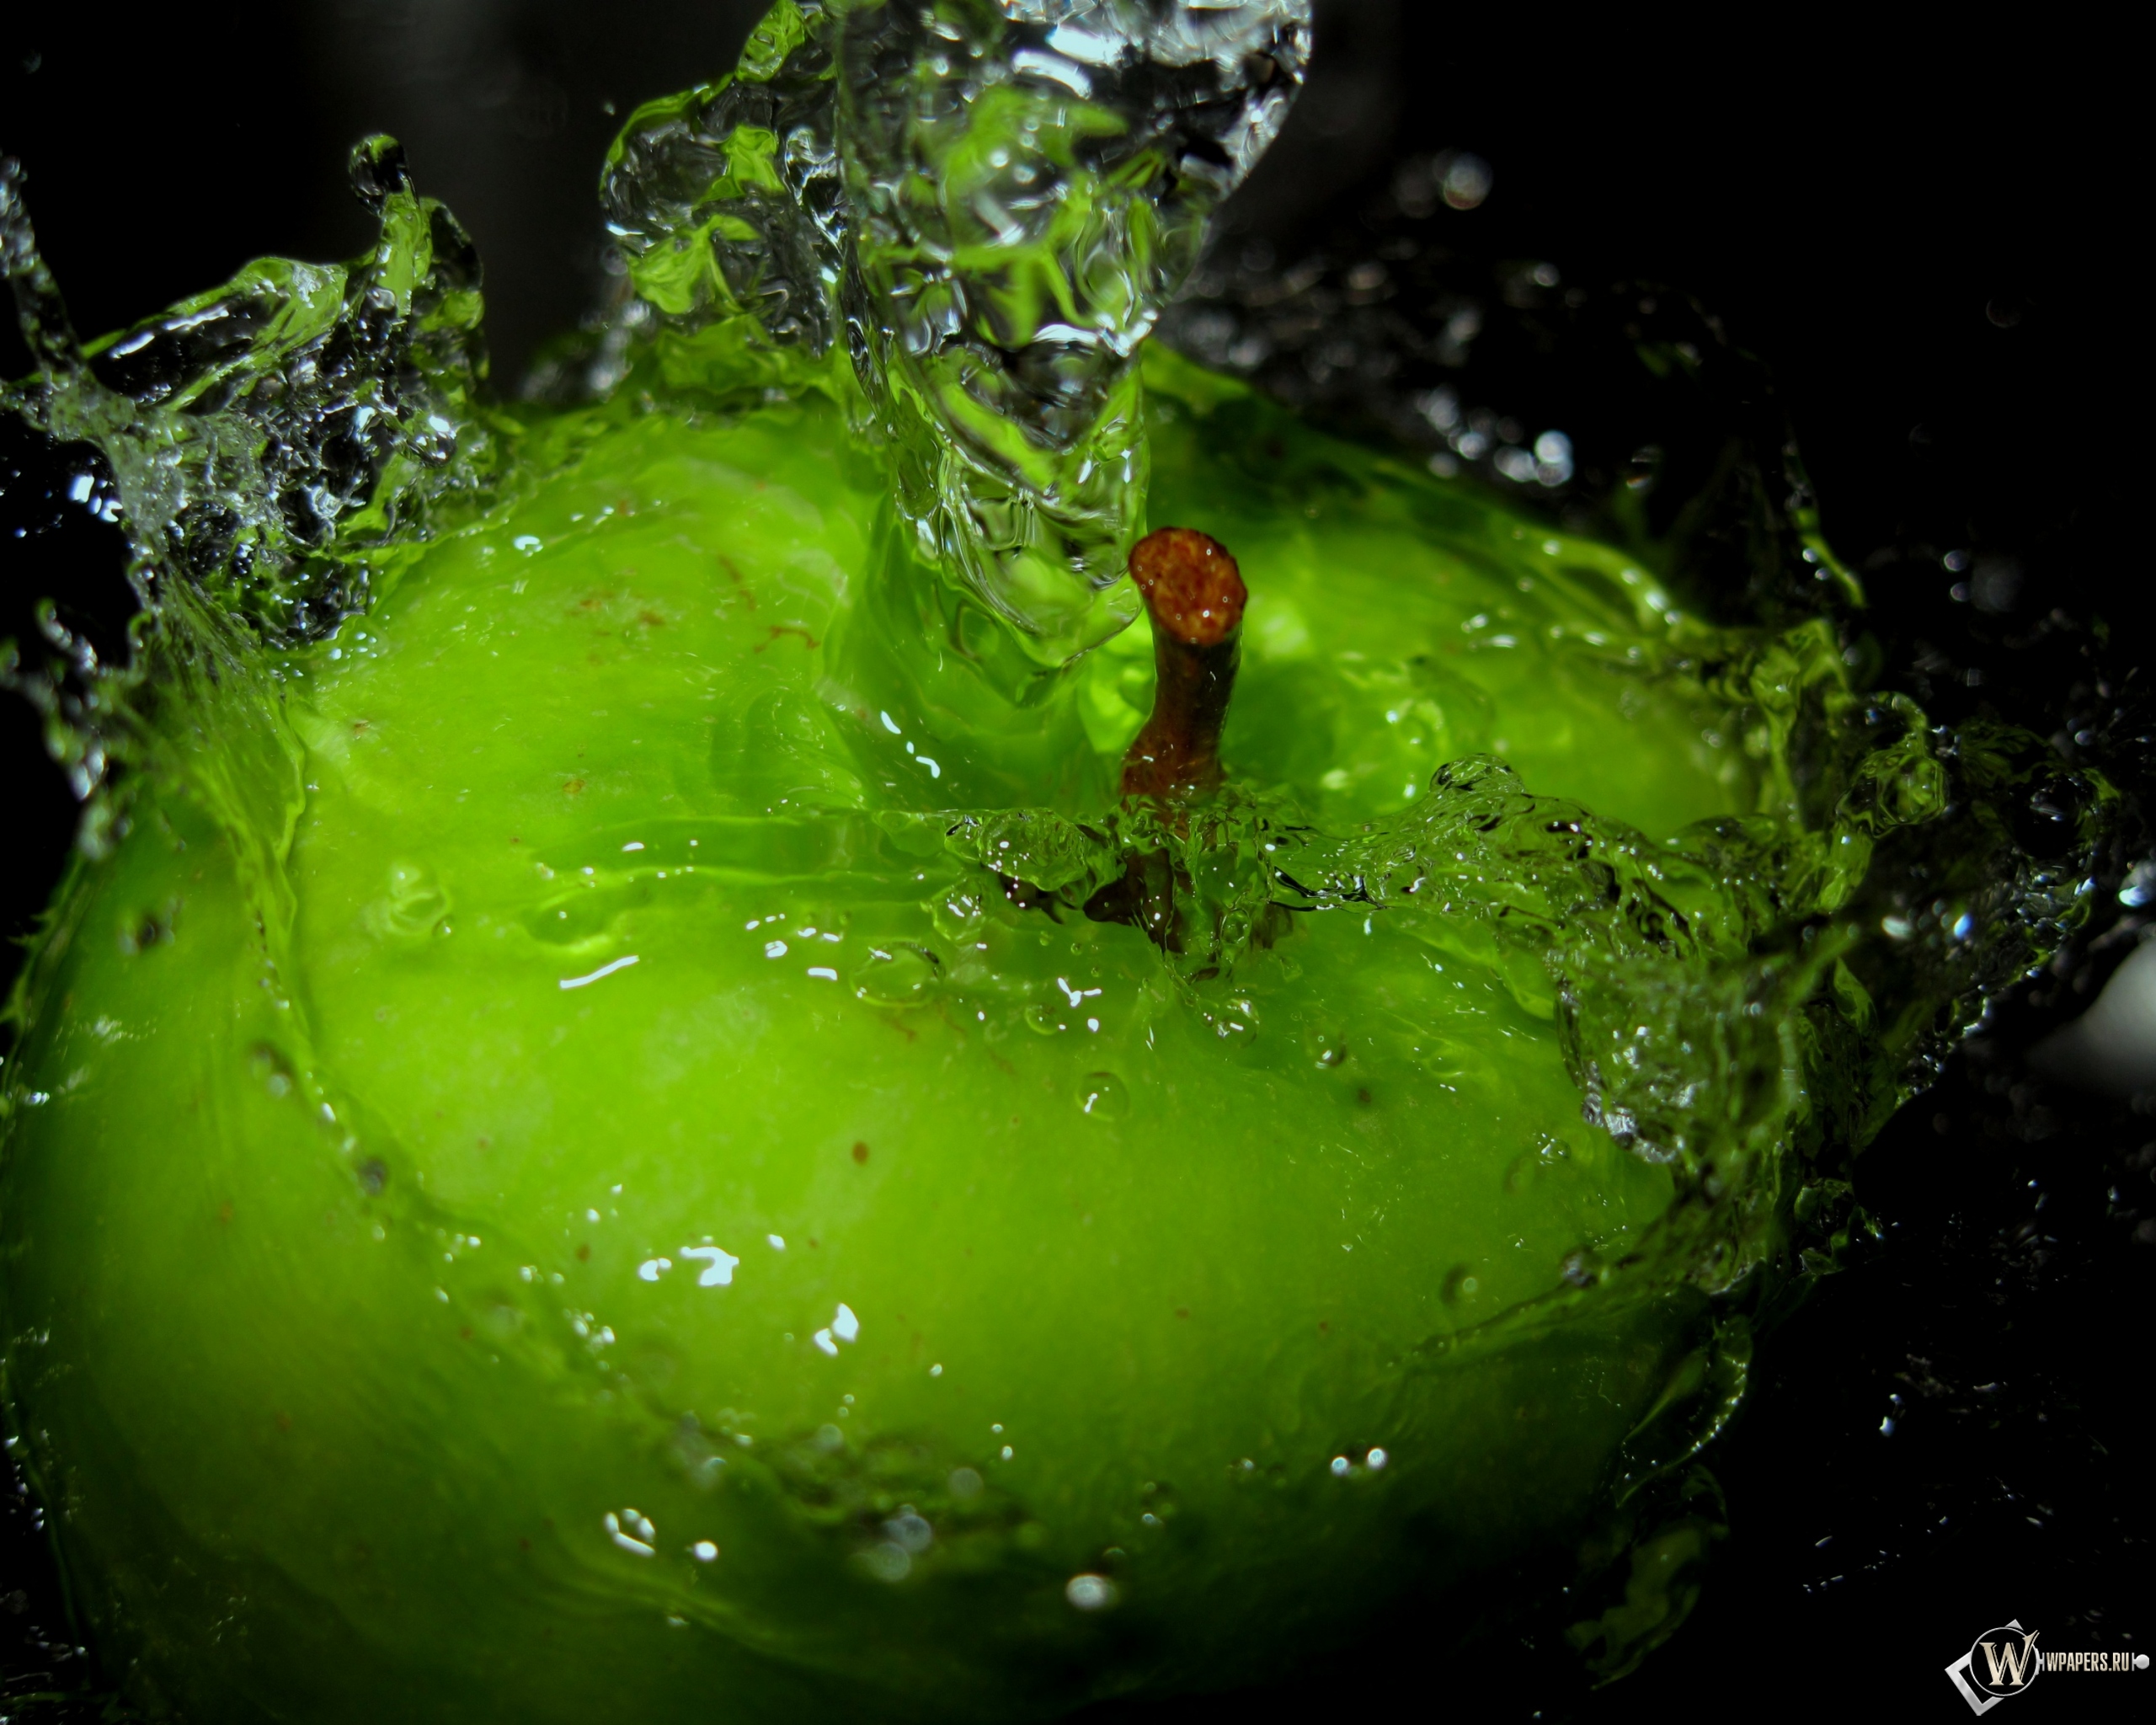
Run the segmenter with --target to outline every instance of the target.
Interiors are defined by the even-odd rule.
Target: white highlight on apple
[[[830,1325],[817,1331],[811,1338],[815,1345],[828,1356],[836,1358],[841,1343],[851,1343],[857,1341],[860,1332],[860,1321],[850,1306],[842,1302],[837,1306],[835,1316]]]
[[[584,987],[615,973],[640,963],[639,955],[631,954],[607,964],[583,976],[559,980],[558,985],[561,990],[567,991]]]
[[[707,1287],[730,1285],[734,1268],[741,1262],[739,1258],[714,1245],[681,1247],[676,1255],[684,1260],[703,1259],[706,1266],[698,1276],[698,1286]]]

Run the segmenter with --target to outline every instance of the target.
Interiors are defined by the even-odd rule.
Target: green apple
[[[1200,528],[1233,549],[1251,595],[1221,750],[1229,789],[1169,819],[1116,801],[1117,766],[1154,701],[1144,624],[1012,705],[939,633],[876,467],[816,397],[720,417],[611,408],[528,419],[532,481],[432,543],[374,609],[278,665],[302,788],[239,821],[212,774],[148,773],[124,841],[69,879],[17,996],[1,1189],[9,1402],[84,1617],[138,1699],[210,1719],[596,1718],[719,1706],[735,1717],[1030,1717],[1113,1693],[1249,1681],[1340,1638],[1410,1589],[1502,1612],[1637,1479],[1689,1452],[1725,1412],[1742,1350],[1691,1252],[1654,1250],[1696,1183],[1585,1121],[1549,975],[1489,932],[1515,881],[1465,870],[1450,915],[1276,877],[1274,847],[1420,830],[1497,794],[1550,846],[1580,846],[1585,802],[1635,851],[1770,796],[1773,758],[1690,669],[1712,641],[1628,558],[1297,424],[1238,386],[1161,355],[1149,362],[1154,519]],[[1258,871],[1261,929],[1219,921],[1175,949],[1084,906],[1149,830],[1199,912],[1238,902],[1207,859]],[[211,698],[190,747],[227,747]]]

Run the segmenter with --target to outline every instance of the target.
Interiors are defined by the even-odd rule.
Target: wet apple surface
[[[428,1685],[452,1712],[481,1687],[561,1717],[673,1671],[652,1694],[888,1681],[992,1713],[1062,1693],[1081,1658],[1107,1684],[1241,1669],[1251,1623],[1344,1623],[1412,1573],[1461,1579],[1578,1521],[1633,1425],[1702,1339],[1700,1312],[1646,1306],[1453,1353],[1451,1339],[1560,1291],[1572,1254],[1618,1255],[1670,1206],[1670,1175],[1584,1126],[1543,997],[1475,943],[1341,905],[1296,916],[1211,995],[1178,979],[1144,932],[1039,895],[1043,838],[1024,819],[983,844],[950,810],[1054,754],[1082,813],[1150,705],[1150,667],[1128,650],[1101,654],[1011,737],[893,712],[845,638],[862,585],[918,573],[876,556],[879,495],[854,484],[838,416],[788,406],[707,428],[637,416],[588,432],[536,495],[440,542],[384,602],[287,666],[307,788],[290,838],[291,932],[273,943],[217,827],[184,793],[157,796],[110,863],[81,881],[39,969],[10,1172],[12,1309],[41,1339],[12,1361],[102,1606],[198,1700],[280,1694],[342,1643],[334,1686],[361,1713]],[[1394,814],[1463,745],[1503,744],[1559,786],[1608,770],[1636,815],[1673,823],[1749,790],[1752,764],[1699,740],[1705,693],[1676,668],[1662,594],[1621,559],[1281,424],[1277,411],[1166,364],[1155,375],[1157,500],[1236,543],[1254,589],[1227,768],[1342,815]],[[1287,429],[1309,473],[1282,487],[1241,454]]]

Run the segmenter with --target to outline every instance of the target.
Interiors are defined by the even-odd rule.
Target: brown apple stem
[[[1184,799],[1216,789],[1223,779],[1217,751],[1239,662],[1240,628],[1248,594],[1233,557],[1214,539],[1193,530],[1168,526],[1150,534],[1134,548],[1129,570],[1148,608],[1154,628],[1157,681],[1152,712],[1125,755],[1120,783],[1123,797]]]

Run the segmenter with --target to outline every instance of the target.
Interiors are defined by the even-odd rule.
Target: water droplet
[[[1259,1026],[1259,1015],[1254,1001],[1246,997],[1235,997],[1201,1008],[1217,1036],[1224,1041],[1248,1044],[1255,1040]]]
[[[379,937],[410,940],[432,935],[446,923],[451,907],[448,897],[430,869],[420,864],[402,862],[391,864],[386,892],[361,912],[362,925]]]
[[[888,1583],[895,1583],[904,1580],[912,1568],[912,1557],[905,1547],[894,1541],[887,1540],[866,1549],[856,1558],[859,1565],[872,1578]]]
[[[1303,1036],[1302,1044],[1306,1057],[1320,1066],[1333,1067],[1342,1064],[1348,1056],[1345,1035],[1337,1027],[1315,1026],[1306,1029]]]
[[[1104,1071],[1087,1074],[1081,1080],[1077,1092],[1080,1109],[1090,1118],[1104,1120],[1121,1120],[1128,1116],[1131,1106],[1128,1087],[1116,1074]]]
[[[1543,486],[1554,488],[1567,483],[1574,473],[1574,455],[1572,441],[1564,432],[1550,429],[1538,435],[1533,447],[1535,478]]]
[[[942,961],[932,949],[910,942],[894,941],[873,946],[866,960],[851,974],[851,985],[857,996],[873,1004],[887,1006],[910,1006],[926,999],[940,978]]]
[[[1451,152],[1443,166],[1440,184],[1444,201],[1453,209],[1461,211],[1474,210],[1487,199],[1495,179],[1489,164],[1478,156],[1463,151]]]
[[[254,1076],[273,1098],[281,1098],[291,1093],[296,1081],[296,1076],[291,1060],[272,1044],[265,1042],[256,1044],[250,1052],[250,1064]]]
[[[1079,1610],[1091,1612],[1110,1608],[1117,1603],[1120,1593],[1114,1583],[1107,1578],[1095,1573],[1085,1573],[1072,1576],[1065,1585],[1065,1596],[1070,1604]]]

